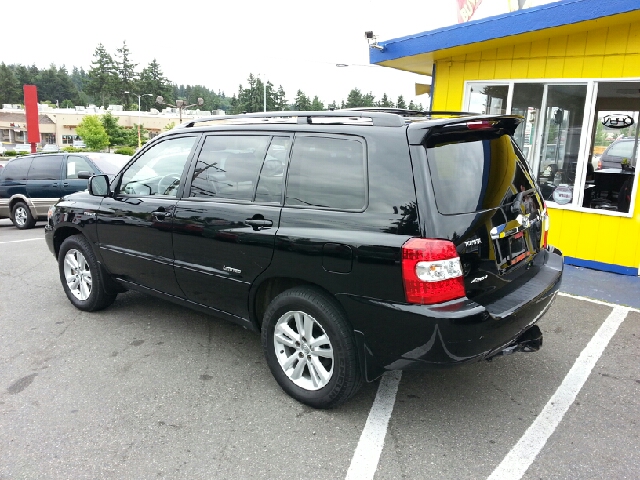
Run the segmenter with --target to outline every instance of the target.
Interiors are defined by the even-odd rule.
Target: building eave
[[[477,52],[483,50],[532,41],[545,38],[576,33],[594,28],[608,27],[612,25],[640,21],[640,6],[637,0],[565,0],[546,5],[420,33],[379,43],[383,50],[370,50],[370,63],[431,76],[433,63],[440,59]]]

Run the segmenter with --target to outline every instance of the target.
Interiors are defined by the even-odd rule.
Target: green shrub
[[[89,151],[88,149],[84,148],[79,148],[71,146],[66,146],[61,149],[62,151],[72,153]]]
[[[14,150],[7,150],[4,155],[8,157],[13,157],[17,156],[17,152]]]
[[[132,155],[135,153],[135,149],[131,147],[123,146],[125,147],[120,147],[116,148],[114,152],[115,154],[128,155]]]

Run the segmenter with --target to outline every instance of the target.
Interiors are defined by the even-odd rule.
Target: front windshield
[[[94,164],[104,173],[108,175],[114,175],[118,173],[126,163],[130,160],[131,156],[125,155],[105,153],[91,153],[87,155]]]

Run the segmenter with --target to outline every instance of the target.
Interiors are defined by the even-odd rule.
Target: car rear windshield
[[[437,134],[429,137],[426,144],[428,166],[439,212],[443,214],[456,214],[476,212],[495,208],[514,200],[517,194],[535,188],[535,184],[524,162],[520,160],[509,135],[488,131],[486,132]]]
[[[635,142],[633,141],[619,141],[611,145],[608,150],[607,155],[612,156],[630,158],[632,157]]]

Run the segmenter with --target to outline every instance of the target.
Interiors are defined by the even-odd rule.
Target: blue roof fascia
[[[557,2],[455,25],[381,42],[379,44],[384,50],[370,49],[370,63],[375,64],[387,61],[446,49],[565,25],[587,21],[640,9],[640,0],[563,0]]]

